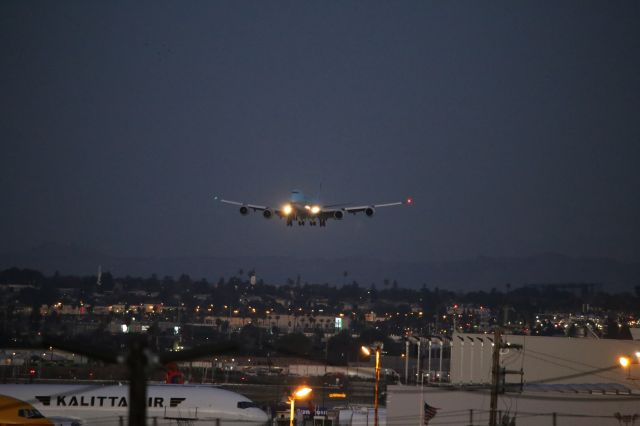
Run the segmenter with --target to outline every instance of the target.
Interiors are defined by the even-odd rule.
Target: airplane
[[[149,424],[159,425],[195,423],[214,426],[255,426],[267,424],[269,418],[254,402],[239,394],[210,385],[182,385],[165,384],[147,386],[147,417]],[[59,424],[54,416],[64,416],[66,425],[78,426],[83,425],[93,425],[118,426],[126,423],[128,418],[129,392],[128,385],[67,385],[45,384],[0,384],[0,395],[8,395],[21,401],[25,401],[54,424]]]
[[[355,214],[362,213],[371,218],[375,213],[377,208],[405,205],[413,205],[413,198],[408,198],[402,201],[380,204],[362,205],[358,206],[330,205],[322,205],[313,202],[305,197],[301,191],[292,189],[289,201],[278,208],[235,201],[220,198],[216,195],[214,198],[222,203],[239,206],[239,211],[242,216],[246,215],[251,211],[255,212],[260,210],[265,219],[271,219],[274,215],[282,219],[286,219],[286,226],[292,226],[295,220],[299,226],[304,226],[307,220],[309,225],[325,227],[328,219],[342,220],[346,213]]]
[[[48,426],[54,426],[53,422],[46,418],[36,409],[32,405],[18,399],[4,395],[0,395],[0,425],[4,426],[13,425]]]

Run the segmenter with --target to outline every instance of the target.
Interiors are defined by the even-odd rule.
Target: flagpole
[[[419,426],[423,426],[424,424],[424,417],[425,413],[424,406],[424,375],[422,375],[421,380],[421,396],[420,411],[421,413]]]
[[[378,426],[378,402],[379,394],[380,372],[380,351],[381,349],[379,345],[376,349],[375,372],[376,376],[375,380],[375,390],[374,413],[374,426]]]
[[[489,426],[496,426],[498,420],[497,409],[500,374],[500,358],[501,336],[501,331],[497,326],[494,333],[492,368],[492,379],[491,388],[490,413]]]

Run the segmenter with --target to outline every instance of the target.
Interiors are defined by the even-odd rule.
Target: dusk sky
[[[640,1],[410,2],[317,1],[137,2],[4,1],[0,3],[0,139],[3,145],[0,160],[0,252],[20,252],[48,241],[89,247],[117,256],[213,256],[278,255],[310,258],[356,256],[398,260],[445,260],[479,256],[525,256],[545,252],[640,261]],[[283,220],[265,220],[259,214],[242,217],[236,208],[215,203],[213,196],[279,207],[294,187],[315,196],[321,187],[320,199],[327,203],[373,203],[415,198],[413,207],[380,209],[373,218],[348,216],[343,222],[330,221],[327,227],[286,227]]]

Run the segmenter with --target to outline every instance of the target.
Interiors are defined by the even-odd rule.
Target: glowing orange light
[[[626,367],[629,366],[630,362],[630,360],[628,357],[622,356],[618,359],[619,363],[622,367]]]
[[[307,396],[311,391],[312,393],[312,389],[307,387],[302,387],[295,391],[293,395],[296,398],[303,398]]]

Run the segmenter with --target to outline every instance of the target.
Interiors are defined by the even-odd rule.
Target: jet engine
[[[369,217],[373,216],[375,214],[375,210],[374,207],[369,207],[365,209],[365,214]]]
[[[263,212],[263,216],[265,219],[269,219],[272,218],[273,214],[273,212],[269,209],[265,209]]]
[[[338,210],[336,211],[335,211],[333,215],[335,219],[340,220],[342,220],[344,216],[344,213],[342,211]]]
[[[249,212],[248,208],[245,206],[241,206],[239,210],[240,214],[243,215],[243,216],[248,214]]]

